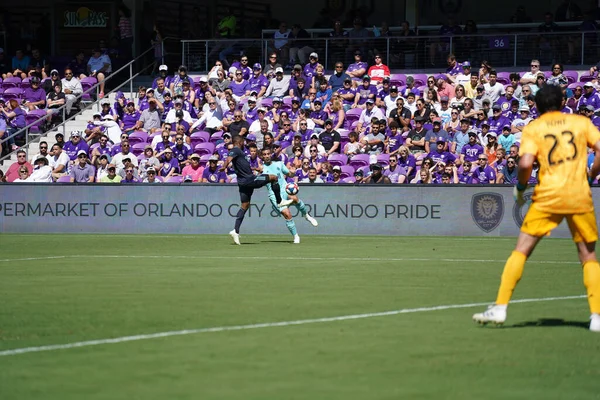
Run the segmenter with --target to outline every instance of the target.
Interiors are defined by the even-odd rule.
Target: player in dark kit
[[[229,233],[233,239],[235,244],[240,245],[239,234],[240,227],[243,221],[245,214],[248,210],[254,189],[263,187],[270,183],[275,194],[279,207],[284,207],[290,205],[293,201],[289,199],[285,200],[281,200],[281,189],[278,182],[278,177],[275,175],[262,174],[257,176],[253,174],[250,164],[243,150],[244,144],[244,138],[236,135],[233,139],[233,147],[228,154],[228,156],[220,170],[225,171],[231,162],[237,176],[237,181],[240,195],[241,205],[236,216],[235,229]]]

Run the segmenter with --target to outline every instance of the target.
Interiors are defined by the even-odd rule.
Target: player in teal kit
[[[293,201],[292,205],[294,205],[305,219],[314,226],[318,226],[318,222],[307,213],[304,202],[295,195],[289,195],[285,190],[286,183],[285,176],[293,176],[283,162],[277,161],[272,161],[272,150],[267,147],[262,149],[263,170],[263,174],[274,175],[278,177],[278,181],[281,192],[281,198],[285,200],[289,199]],[[274,210],[286,220],[286,226],[294,238],[294,243],[300,243],[300,238],[297,233],[295,224],[290,211],[287,206],[283,207],[279,207],[271,183],[267,185],[270,200]]]

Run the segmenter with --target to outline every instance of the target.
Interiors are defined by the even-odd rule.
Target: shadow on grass
[[[291,243],[291,241],[289,240],[262,240],[261,243]]]
[[[543,318],[536,321],[528,321],[513,325],[505,326],[505,328],[518,328],[541,327],[558,327],[562,326],[569,327],[574,327],[586,329],[589,329],[589,322],[573,321],[566,321],[562,319],[554,318]]]

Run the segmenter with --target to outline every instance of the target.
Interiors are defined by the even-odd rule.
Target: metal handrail
[[[76,101],[81,100],[85,94],[89,94],[96,88],[96,106],[99,111],[99,105],[98,98],[100,85],[115,77],[119,73],[129,67],[130,78],[116,88],[107,93],[110,94],[128,82],[130,83],[130,91],[133,92],[132,83],[134,78],[140,75],[139,71],[134,77],[133,72],[133,64],[148,53],[154,50],[154,46],[152,46],[125,65],[113,72],[101,82],[97,83],[76,97]],[[47,116],[45,115],[14,133],[1,140],[0,139],[0,144],[7,142],[11,138],[15,137],[25,132],[25,145],[18,149],[28,151],[29,145],[34,142],[29,140],[29,129],[42,121],[46,120]],[[66,116],[66,104],[57,109],[62,111],[63,122],[58,127],[62,125],[63,135],[65,135],[66,123],[70,121],[80,114],[83,110],[81,112],[69,117]],[[5,156],[0,158],[0,162],[10,158],[15,151],[11,151]],[[142,71],[148,68],[147,66],[141,69]],[[166,37],[163,41],[167,39]]]

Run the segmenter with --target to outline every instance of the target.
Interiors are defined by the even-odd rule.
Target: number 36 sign
[[[508,49],[510,45],[510,37],[508,36],[499,36],[497,37],[491,37],[489,40],[489,48],[492,49]]]

